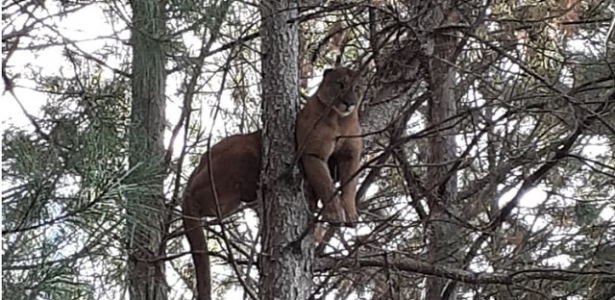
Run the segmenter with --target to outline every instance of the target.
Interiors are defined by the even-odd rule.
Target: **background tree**
[[[157,300],[167,300],[167,292],[164,261],[158,258],[166,255],[166,246],[163,241],[165,227],[164,222],[165,207],[164,188],[165,166],[164,162],[165,152],[164,142],[166,97],[165,89],[166,85],[166,9],[163,2],[155,0],[134,0],[130,2],[132,11],[131,43],[132,47],[131,80],[132,93],[128,147],[129,168],[134,171],[129,178],[129,182],[143,187],[145,193],[129,195],[126,200],[126,243],[128,258],[127,276],[129,283],[130,299]]]

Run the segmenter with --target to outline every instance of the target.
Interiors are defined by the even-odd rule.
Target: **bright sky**
[[[93,5],[89,7],[60,20],[56,20],[56,25],[66,37],[72,40],[90,39],[93,37],[111,35],[114,29],[107,24],[105,18],[101,13],[99,7]],[[61,56],[63,49],[59,47],[45,49],[35,54],[27,52],[17,52],[11,60],[15,72],[26,66],[40,66],[44,75],[57,74],[62,67],[65,73],[73,72],[67,66],[66,60]],[[40,106],[46,102],[46,95],[30,90],[33,86],[26,80],[19,80],[15,92],[29,113],[36,115]],[[20,126],[29,126],[28,120],[21,111],[16,101],[12,96],[5,94],[3,98],[3,107],[2,111],[3,129],[6,124],[14,124]],[[543,186],[533,189],[523,196],[519,209],[528,210],[536,207],[544,202],[546,197]],[[594,138],[592,145],[585,148],[584,154],[590,158],[594,158],[597,154],[602,154],[609,150],[605,139]],[[175,98],[172,104],[168,104],[167,118],[173,125],[179,120],[181,100]],[[94,40],[78,44],[80,48],[89,53],[101,48],[105,41]],[[176,77],[170,77],[168,84],[168,94],[172,95],[178,85]],[[612,207],[607,207],[601,212],[601,217],[605,219],[611,219],[615,216]],[[514,189],[499,199],[502,205],[514,196],[518,189]],[[175,286],[179,279],[169,267],[169,286]],[[233,299],[238,298],[242,293],[238,288],[226,294]],[[202,115],[208,130],[211,123],[209,112],[205,111]],[[214,267],[214,272],[218,273],[231,274],[230,268]],[[539,228],[547,225],[548,219],[538,219],[535,226]],[[116,66],[120,62],[111,56],[106,61],[109,65]],[[175,143],[176,154],[182,146],[181,138],[178,138]],[[310,87],[314,87],[319,78],[314,78],[310,83]],[[128,38],[128,32],[122,32],[122,38]],[[171,134],[167,131],[166,137],[167,145]],[[111,75],[110,71],[104,70],[104,75]],[[57,8],[51,6],[47,8],[51,11]],[[250,218],[254,219],[254,214],[250,212]],[[183,239],[184,244],[187,250],[187,242]],[[173,291],[181,295],[181,291]],[[213,48],[219,47],[215,44]]]

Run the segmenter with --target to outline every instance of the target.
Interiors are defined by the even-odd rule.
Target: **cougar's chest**
[[[353,123],[358,123],[356,118],[350,117],[341,120],[337,125],[335,138],[335,142],[334,151],[337,152],[345,147],[349,139],[354,138],[360,134],[360,129],[359,125]]]

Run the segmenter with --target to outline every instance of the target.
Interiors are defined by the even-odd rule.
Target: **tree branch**
[[[444,267],[420,261],[410,258],[396,258],[394,254],[384,253],[382,255],[366,257],[341,259],[331,258],[319,258],[314,266],[314,270],[318,272],[334,271],[340,268],[386,267],[395,269],[406,272],[420,273],[424,275],[446,278],[459,282],[474,284],[485,284],[510,285],[535,280],[541,280],[562,281],[567,282],[579,280],[579,277],[586,276],[591,276],[600,280],[604,283],[615,283],[615,272],[597,271],[570,271],[559,269],[531,269],[508,273],[471,272],[460,269]]]

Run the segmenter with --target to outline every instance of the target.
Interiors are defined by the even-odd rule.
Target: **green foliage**
[[[3,296],[7,299],[21,298],[20,291],[25,291],[30,299],[97,299],[100,291],[96,289],[104,275],[99,272],[111,267],[105,262],[109,256],[118,257],[122,249],[115,233],[122,225],[123,198],[128,193],[143,193],[139,187],[123,183],[127,174],[124,155],[124,126],[127,115],[124,84],[122,80],[105,80],[85,75],[79,75],[83,90],[75,90],[76,80],[56,78],[44,78],[40,88],[55,92],[42,108],[43,116],[32,120],[38,126],[36,131],[13,127],[8,127],[3,134],[3,180],[8,186],[3,192]]]
[[[33,119],[38,127],[7,125],[3,133],[3,225],[2,296],[7,299],[120,299],[126,258],[124,237],[127,210],[142,212],[130,216],[135,224],[151,209],[125,200],[151,193],[150,183],[166,175],[165,202],[170,209],[163,220],[167,253],[181,257],[166,261],[186,281],[170,286],[176,299],[188,299],[192,269],[177,213],[183,185],[203,152],[211,129],[213,144],[223,136],[260,127],[260,65],[259,39],[237,40],[258,33],[258,2],[175,0],[165,2],[169,17],[167,37],[155,37],[166,43],[168,66],[167,105],[170,110],[191,106],[188,125],[180,123],[176,141],[184,142],[185,149],[174,149],[169,172],[157,175],[146,165],[128,170],[126,133],[130,106],[127,41],[122,37],[97,37],[105,44],[91,53],[66,35],[61,26],[42,18],[26,35],[15,38],[21,18],[31,20],[24,10],[42,11],[40,0],[24,5],[8,2],[2,56],[8,58],[2,74],[21,75],[15,82],[43,94],[47,101]],[[494,295],[500,299],[536,299],[545,295],[563,300],[590,299],[603,286],[584,271],[612,272],[613,255],[609,249],[615,236],[612,212],[615,208],[613,176],[615,168],[615,116],[612,109],[600,112],[589,126],[580,121],[612,96],[613,44],[607,54],[604,44],[614,5],[606,1],[581,1],[573,10],[562,10],[573,1],[495,1],[484,7],[476,1],[458,4],[464,11],[457,24],[470,24],[460,56],[450,63],[456,75],[455,91],[458,114],[455,118],[458,161],[444,162],[447,167],[455,166],[458,177],[458,199],[444,209],[451,213],[458,238],[450,247],[452,255],[465,256],[478,236],[488,231],[488,237],[471,260],[471,269],[487,276],[492,272],[520,274],[531,268],[560,268],[580,276],[565,282],[543,277],[512,285],[460,284],[461,298]],[[435,131],[425,129],[430,107],[423,103],[405,125],[404,136],[412,136],[404,146],[408,167],[420,179],[410,183],[395,158],[386,161],[369,187],[366,201],[360,204],[363,222],[358,232],[341,230],[320,255],[337,259],[350,253],[353,259],[383,256],[384,252],[427,261],[427,221],[418,219],[417,206],[429,213],[434,204],[426,202],[423,187],[439,184],[420,181],[437,166],[426,163]],[[368,8],[358,4],[343,11],[323,6],[308,12],[300,26],[303,36],[302,63],[309,62],[314,46],[323,42],[313,66],[312,76],[331,66],[337,55],[323,40],[335,20],[349,27],[344,65],[371,54]],[[324,274],[317,272],[315,281],[322,285],[317,298],[327,290],[355,292],[367,298],[377,290],[377,282],[385,283],[385,298],[419,299],[426,275],[397,269],[390,260],[388,267],[346,269]],[[388,1],[389,5],[376,8],[387,17],[378,23],[376,38],[395,33],[385,46],[405,48],[404,39],[417,35],[425,46],[434,31],[416,15],[432,13],[399,1]],[[501,226],[489,231],[489,226],[504,204],[537,169],[555,160],[562,143],[579,128],[583,130],[572,146],[538,182]],[[245,224],[227,227],[236,261],[242,271],[254,260],[255,228]],[[215,229],[209,242],[216,253],[214,272],[219,296],[239,284],[228,266],[228,250]],[[62,70],[55,72],[11,59],[11,46],[16,40],[22,54],[43,53],[62,46]],[[125,8],[111,2],[101,4],[114,25],[130,29]],[[403,97],[410,104],[430,96],[423,68],[415,80],[420,87]],[[402,59],[385,72],[404,73],[414,66]],[[387,133],[382,144],[370,145],[370,156],[389,146]],[[168,138],[177,124],[178,114],[168,114]],[[395,58],[414,53],[414,49],[402,48]],[[227,222],[235,224],[245,216],[241,214]],[[382,58],[390,54],[383,47],[377,54]],[[252,264],[249,277],[258,278]],[[360,178],[375,169],[368,166]]]

